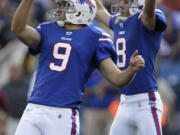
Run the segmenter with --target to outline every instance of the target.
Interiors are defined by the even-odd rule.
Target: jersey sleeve
[[[103,34],[99,37],[98,41],[98,45],[96,51],[96,63],[99,63],[101,60],[109,58],[113,58],[112,59],[116,64],[117,60],[117,57],[115,49],[113,43],[112,39],[110,35],[106,33],[101,33]]]
[[[29,48],[29,53],[34,56],[39,54],[40,52],[40,48],[37,50],[35,50],[31,48]],[[39,25],[34,29],[39,33],[41,40],[42,38],[42,27],[43,26]],[[41,42],[40,45],[41,47]]]
[[[156,16],[156,23],[155,30],[159,32],[162,32],[166,29],[167,25],[167,21],[165,15],[161,10],[157,9],[156,10],[155,12]]]

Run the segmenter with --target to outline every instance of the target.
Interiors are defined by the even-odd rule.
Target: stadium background
[[[13,135],[14,131],[15,130],[26,104],[27,99],[33,83],[33,75],[35,71],[37,61],[37,57],[30,56],[28,53],[28,49],[18,40],[15,37],[11,32],[10,25],[13,14],[20,0],[0,0],[0,135]],[[157,0],[157,5],[166,15],[168,23],[168,26],[165,32],[162,42],[156,65],[156,74],[158,79],[159,89],[164,105],[163,130],[165,135],[180,135],[180,64],[180,0]],[[113,118],[119,99],[119,94],[116,93],[114,88],[95,71],[92,78],[87,85],[87,91],[81,109],[81,135],[86,135],[95,132],[99,135],[103,135],[108,134],[109,127]],[[29,25],[36,27],[37,25],[45,20],[44,14],[48,10],[55,7],[53,0],[35,0],[35,4],[33,6],[29,20]],[[110,5],[113,0],[102,0],[109,11],[110,9]],[[95,25],[105,27],[95,21]],[[6,130],[6,134],[2,134],[3,130]],[[113,33],[109,30],[106,30],[111,34]]]

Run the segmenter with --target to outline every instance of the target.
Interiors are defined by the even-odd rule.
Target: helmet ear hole
[[[81,12],[78,12],[76,15],[76,17],[79,17],[81,14]]]

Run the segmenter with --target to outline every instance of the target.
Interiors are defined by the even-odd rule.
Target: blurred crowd
[[[0,0],[0,135],[13,135],[20,118],[26,105],[26,101],[33,84],[32,76],[35,72],[37,57],[30,56],[28,53],[28,48],[23,45],[13,34],[10,29],[11,20],[14,12],[21,0]],[[180,135],[180,63],[180,0],[157,0],[157,7],[163,11],[167,17],[168,25],[164,35],[156,65],[156,73],[159,87],[158,89],[162,98],[164,105],[163,127],[164,135]],[[81,109],[81,135],[87,135],[91,134],[96,135],[108,135],[108,131],[116,111],[116,109],[119,103],[119,95],[114,87],[113,87],[105,80],[102,77],[96,70],[92,75],[92,77],[88,82],[86,86],[86,94]],[[35,0],[35,3],[30,13],[29,24],[34,27],[46,20],[44,15],[47,10],[55,7],[54,0]],[[108,10],[110,10],[110,6],[114,0],[102,0]],[[111,34],[113,33],[109,30],[107,30]]]

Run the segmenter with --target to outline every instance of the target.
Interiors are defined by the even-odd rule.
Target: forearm
[[[116,65],[115,65],[111,59],[106,59],[102,61],[101,61],[99,65],[99,69],[101,73],[105,78],[111,82],[111,84],[118,88],[121,88],[130,83],[135,75],[135,72],[129,67],[125,70],[124,71],[120,71]]]
[[[147,16],[151,17],[155,15],[155,14],[156,0],[145,0],[145,3],[144,12]]]
[[[96,3],[98,10],[105,10],[105,6],[104,8],[102,1],[101,3],[101,0],[95,0],[96,2]]]
[[[156,4],[156,0],[145,0],[145,6],[143,11],[142,20],[145,26],[151,30],[153,30],[155,27],[155,12]]]
[[[96,16],[96,19],[104,24],[108,27],[109,27],[110,14],[109,13],[103,5],[103,4],[100,0],[96,0],[97,8],[98,8]]]
[[[128,67],[126,70],[122,71],[118,74],[117,74],[115,78],[116,78],[114,81],[114,85],[119,88],[122,88],[130,83],[133,79],[136,73],[134,72]]]
[[[15,13],[13,17],[11,27],[11,31],[26,45],[31,48],[35,50],[37,50],[39,49],[40,39],[41,41],[39,33],[32,27],[28,25],[27,24],[29,14],[30,10],[31,7],[34,0],[22,0]]]
[[[11,29],[13,32],[18,34],[19,33],[23,31],[24,30],[25,30],[27,24],[29,12],[30,12],[30,9],[34,0],[22,0],[14,15],[12,20]]]

